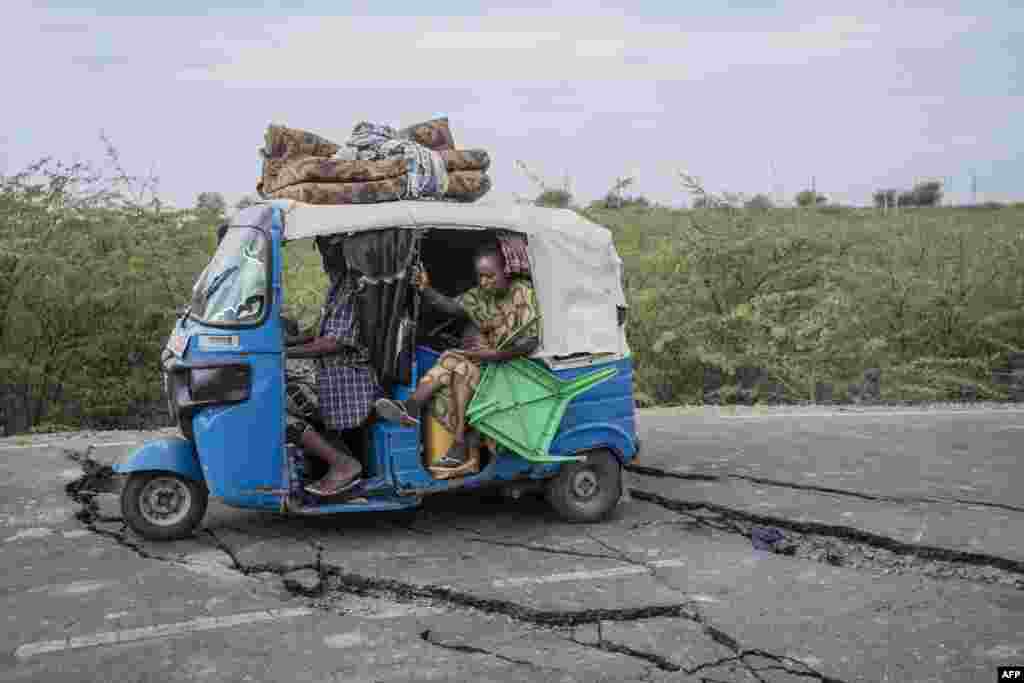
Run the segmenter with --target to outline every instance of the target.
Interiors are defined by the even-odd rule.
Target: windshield
[[[199,321],[221,325],[243,325],[256,323],[261,320],[268,304],[268,260],[269,246],[266,238],[262,232],[253,228],[238,227],[229,229],[210,263],[200,276],[193,288],[191,315]]]

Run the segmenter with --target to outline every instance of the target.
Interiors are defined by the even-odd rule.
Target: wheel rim
[[[575,497],[581,500],[588,500],[596,496],[600,489],[600,483],[597,474],[591,469],[587,468],[579,471],[574,474],[571,483],[571,488]]]
[[[192,498],[190,489],[182,480],[172,477],[158,477],[148,481],[139,495],[139,507],[142,517],[148,522],[154,525],[163,527],[172,526],[178,524],[186,518],[192,506]]]

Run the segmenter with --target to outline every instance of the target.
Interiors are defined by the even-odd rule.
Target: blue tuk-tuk
[[[367,205],[320,206],[277,200],[245,208],[232,219],[212,259],[194,287],[192,303],[177,320],[164,352],[163,379],[168,404],[182,435],[146,442],[113,468],[124,477],[120,500],[125,521],[141,536],[155,540],[188,537],[203,518],[210,495],[230,506],[302,515],[411,509],[427,495],[463,488],[497,487],[515,496],[526,490],[543,491],[560,516],[571,521],[597,521],[611,513],[622,493],[621,466],[637,456],[632,361],[626,340],[621,264],[609,231],[570,211],[514,204],[408,201]],[[381,420],[366,426],[354,451],[364,464],[364,480],[358,494],[342,500],[316,499],[303,492],[297,449],[285,440],[285,377],[283,247],[285,242],[341,234],[350,271],[359,275],[358,315],[375,369],[388,396],[404,399],[443,351],[459,342],[445,330],[447,322],[420,308],[411,281],[415,266],[427,268],[434,287],[451,297],[475,285],[472,254],[482,243],[503,233],[525,237],[542,323],[540,348],[527,359],[485,365],[481,383],[467,411],[467,419],[491,444],[474,471],[455,478],[440,477],[427,463],[425,426],[407,427]]]

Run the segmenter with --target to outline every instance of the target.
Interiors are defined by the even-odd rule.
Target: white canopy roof
[[[287,200],[273,200],[273,204],[280,207],[284,216],[284,239],[288,241],[328,234],[356,232],[395,227],[416,228],[432,227],[509,230],[527,234],[533,280],[543,318],[543,336],[541,348],[535,355],[545,357],[584,353],[626,353],[624,332],[617,324],[617,306],[626,306],[622,285],[622,263],[615,249],[610,230],[566,209],[551,209],[513,203],[480,201],[471,204],[437,201],[400,201],[376,204],[336,205],[313,205]]]

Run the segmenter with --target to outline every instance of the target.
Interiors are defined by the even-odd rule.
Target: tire
[[[564,520],[576,523],[590,523],[604,520],[618,504],[622,493],[622,474],[620,462],[609,449],[596,449],[587,454],[586,460],[564,465],[557,476],[549,481],[545,492],[548,502]]]
[[[191,480],[171,472],[153,471],[131,474],[122,491],[121,498],[122,517],[130,528],[143,538],[156,541],[176,540],[189,537],[204,516],[208,502],[208,492],[204,483]],[[154,504],[164,507],[164,511],[154,508]]]

